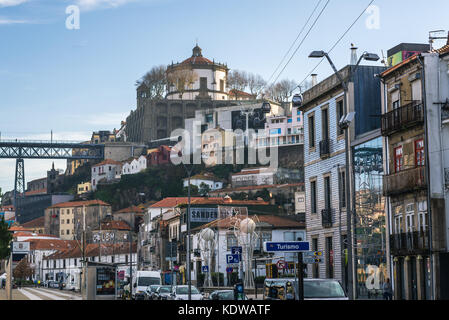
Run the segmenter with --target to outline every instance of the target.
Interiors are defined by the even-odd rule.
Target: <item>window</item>
[[[322,109],[322,140],[328,140],[329,138],[329,124],[328,109],[326,108],[324,109]]]
[[[68,224],[70,224],[70,219],[67,219],[66,222]]]
[[[61,235],[64,235],[64,230],[61,230]]]
[[[418,202],[418,231],[420,232],[424,232],[427,230],[428,220],[427,222],[428,217],[427,212],[427,202],[425,201],[421,201],[423,202]]]
[[[64,219],[61,219],[61,224],[64,224]]]
[[[346,208],[346,178],[345,171],[341,171],[340,173],[339,171],[339,177],[340,195],[340,208]]]
[[[313,114],[312,116],[310,116],[308,120],[309,122],[309,146],[310,148],[314,148],[315,146],[315,122]]]
[[[324,176],[325,200],[325,208],[326,210],[330,210],[331,208],[331,187],[330,176],[326,176],[325,178]]]
[[[317,204],[316,185],[316,181],[312,181],[310,182],[311,194],[311,213],[317,213]]]
[[[224,80],[220,80],[220,91],[223,92],[224,92]]]
[[[313,264],[312,275],[313,278],[319,278],[319,265],[317,264]],[[318,238],[312,238],[312,250],[315,251],[319,251],[318,240]]]
[[[394,222],[394,232],[395,234],[399,234],[403,233],[402,222],[403,218],[402,214],[402,210],[401,206],[399,206],[395,208],[394,213],[395,211]]]
[[[337,118],[337,131],[338,135],[340,135],[344,134],[344,130],[340,128],[339,124],[342,117],[343,117],[344,113],[344,111],[343,100],[339,100],[341,101],[338,101],[336,106]]]
[[[409,234],[410,233],[415,231],[414,223],[415,207],[414,203],[413,203],[406,205],[406,230]]]
[[[68,228],[66,231],[66,235],[69,235],[70,234],[70,230]]]
[[[334,278],[334,264],[333,253],[334,255],[333,246],[333,238],[331,237],[326,237],[326,262],[327,268],[326,273],[326,277],[330,279]]]
[[[203,91],[207,90],[207,77],[201,77],[200,80],[200,90]]]
[[[231,247],[239,245],[238,244],[237,239],[233,233],[228,233],[226,236],[227,246],[227,250],[230,251],[231,249]]]
[[[416,166],[424,166],[425,164],[425,159],[424,144],[424,140],[422,139],[415,141],[415,162]]]
[[[403,170],[403,150],[402,146],[395,148],[394,151],[395,172],[397,173]]]

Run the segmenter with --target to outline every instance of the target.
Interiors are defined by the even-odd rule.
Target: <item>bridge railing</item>
[[[86,141],[65,140],[41,140],[13,139],[0,139],[0,143],[32,143],[51,144],[81,144]]]

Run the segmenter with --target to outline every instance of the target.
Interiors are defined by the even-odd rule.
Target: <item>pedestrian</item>
[[[385,283],[383,285],[383,295],[385,300],[392,300],[392,295],[393,295],[391,283],[389,278],[387,278]]]

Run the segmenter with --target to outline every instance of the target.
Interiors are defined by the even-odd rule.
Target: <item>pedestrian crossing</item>
[[[80,296],[76,294],[72,293],[65,292],[57,290],[53,290],[45,288],[33,288],[30,287],[26,288],[22,288],[18,289],[21,294],[29,300],[82,300]]]

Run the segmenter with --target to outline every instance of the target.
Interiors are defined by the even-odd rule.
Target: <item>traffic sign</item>
[[[227,267],[226,270],[227,273],[232,273],[233,272],[233,268],[231,267]]]
[[[306,257],[319,257],[323,256],[323,252],[321,251],[307,251],[309,252],[304,252],[303,256]]]
[[[304,258],[303,259],[303,263],[308,264],[310,264],[323,263],[323,259],[322,258],[314,257],[306,257]]]
[[[286,241],[288,242],[264,242],[264,251],[267,252],[306,252],[310,250],[310,243],[308,242],[290,241]]]
[[[202,266],[202,272],[204,273],[208,273],[209,271],[209,267],[207,266]]]
[[[286,269],[288,264],[287,263],[287,262],[283,260],[279,260],[276,265],[277,265],[277,268],[280,269]]]
[[[233,255],[236,254],[242,254],[242,247],[240,246],[233,246],[235,247],[231,247],[231,252]]]
[[[240,260],[239,258],[239,254],[227,254],[226,256],[226,260],[227,264],[238,264]]]

